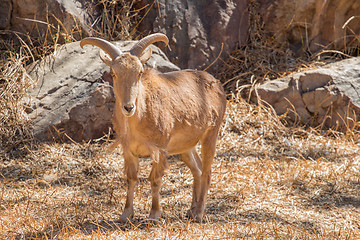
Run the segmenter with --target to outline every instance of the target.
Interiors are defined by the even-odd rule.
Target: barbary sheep
[[[150,44],[161,41],[168,45],[168,38],[163,34],[158,33],[147,36],[136,43],[129,52],[122,52],[113,44],[105,40],[93,37],[85,38],[80,43],[81,47],[88,44],[96,46],[108,54],[110,58],[101,52],[100,57],[110,68],[113,79],[113,88],[116,100],[114,114],[113,125],[117,135],[115,145],[121,145],[122,147],[128,184],[126,203],[120,221],[129,221],[134,213],[133,205],[134,189],[138,179],[139,157],[153,157],[152,168],[149,178],[151,182],[152,198],[152,205],[149,218],[157,220],[160,216],[159,193],[164,172],[167,167],[167,155],[180,154],[182,160],[190,169],[194,177],[192,203],[187,215],[191,218],[200,221],[204,213],[206,198],[210,182],[211,166],[213,161],[218,133],[226,109],[226,97],[220,82],[207,72],[194,70],[185,70],[162,73],[150,68],[145,68],[144,65],[151,55],[151,49],[144,51]],[[201,145],[201,159],[197,153],[195,147],[199,141]]]

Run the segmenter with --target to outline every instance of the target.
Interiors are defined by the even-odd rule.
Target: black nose
[[[134,106],[132,105],[124,105],[124,109],[128,112],[130,113],[134,108]]]

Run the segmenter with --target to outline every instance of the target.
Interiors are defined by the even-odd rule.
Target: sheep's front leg
[[[150,174],[149,178],[151,183],[152,197],[152,205],[149,217],[150,220],[158,220],[160,217],[160,197],[159,192],[161,187],[162,181],[162,177],[167,167],[167,164],[166,155],[162,153],[159,153],[157,157],[153,160],[151,173]]]
[[[124,154],[125,170],[126,176],[127,174],[128,187],[126,201],[125,207],[122,214],[120,218],[120,221],[125,222],[127,222],[133,217],[134,213],[133,201],[134,199],[134,192],[136,184],[138,180],[137,173],[138,173],[139,163],[138,158],[129,153],[130,154]]]

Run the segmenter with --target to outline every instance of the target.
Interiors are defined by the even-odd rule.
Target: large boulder
[[[359,18],[360,14],[360,1],[338,0],[308,0],[304,1],[294,0],[259,0],[255,1],[243,0],[226,1],[222,0],[207,1],[203,0],[198,1],[182,0],[175,1],[171,0],[158,0],[151,5],[145,0],[140,7],[148,5],[149,11],[139,26],[141,32],[164,32],[170,39],[170,45],[173,51],[168,53],[170,60],[183,68],[191,68],[204,69],[216,59],[223,45],[222,58],[227,58],[229,52],[233,51],[240,45],[246,44],[249,36],[249,25],[254,24],[249,21],[261,18],[261,30],[273,37],[281,43],[289,43],[290,47],[298,55],[308,51],[314,53],[324,48],[335,49],[343,49],[351,47],[357,47],[356,35],[360,34]],[[218,61],[208,70],[215,74],[218,64],[222,61]],[[255,17],[250,18],[251,14]]]
[[[54,54],[32,65],[28,70],[29,75],[38,82],[36,87],[30,91],[30,98],[28,101],[29,108],[28,113],[33,120],[35,138],[39,140],[44,140],[61,137],[70,138],[77,141],[99,138],[108,133],[111,126],[111,122],[115,100],[111,84],[112,80],[109,72],[109,67],[104,64],[99,57],[99,48],[91,46],[86,46],[82,50],[78,42],[74,42],[59,47]],[[152,45],[151,46],[153,53],[147,65],[164,72],[180,69],[176,66],[169,62],[164,53],[158,48]],[[123,51],[127,51],[133,46],[134,42],[125,41],[113,42]]]
[[[308,0],[304,1],[292,0],[259,0],[255,1],[243,0],[235,0],[231,1],[217,0],[210,1],[202,0],[195,1],[189,0],[158,0],[149,5],[149,1],[141,0],[136,3],[135,9],[141,9],[146,6],[146,10],[140,12],[144,14],[144,18],[137,26],[141,33],[164,32],[169,38],[172,51],[167,52],[170,60],[182,68],[204,69],[216,60],[221,51],[221,58],[227,58],[229,53],[233,51],[239,46],[247,43],[249,32],[250,19],[261,18],[263,22],[262,29],[274,36],[281,42],[289,42],[294,52],[301,53],[305,51],[315,52],[325,47],[340,49],[347,47],[356,47],[357,42],[356,37],[360,32],[359,18],[360,14],[360,2],[345,0]],[[2,0],[0,4],[0,29],[10,29],[17,32],[34,34],[38,37],[53,37],[58,30],[72,34],[77,40],[83,36],[96,34],[93,30],[100,26],[102,12],[106,10],[102,3],[96,1],[76,0]],[[218,65],[222,61],[218,61],[207,70],[216,74]],[[249,18],[249,9],[255,17]],[[113,3],[122,5],[126,3]],[[53,31],[53,35],[49,31]]]
[[[246,43],[248,36],[248,30],[249,20],[247,8],[248,0],[241,0],[227,1],[219,0],[209,1],[203,0],[199,1],[185,0],[176,1],[162,0],[158,0],[153,6],[140,25],[140,30],[144,32],[161,32],[166,34],[170,40],[171,51],[167,53],[170,60],[182,68],[204,69],[212,63],[222,51],[222,57],[226,57],[228,53],[233,51],[238,45]],[[209,71],[215,73],[218,61]],[[142,1],[144,6],[148,4],[148,1]]]
[[[267,82],[256,87],[256,94],[252,95],[252,101],[258,101],[260,99],[271,105],[279,115],[287,113],[294,121],[299,120],[305,123],[316,126],[321,125],[327,128],[331,127],[344,130],[354,127],[360,116],[360,57],[356,57],[329,64],[322,68],[310,70],[293,74],[287,77]]]
[[[314,52],[326,47],[338,49],[342,49],[349,45],[356,38],[356,34],[360,34],[359,14],[360,16],[360,1],[338,0],[308,0],[304,1],[294,0],[279,0],[275,1],[269,0],[259,0],[259,14],[262,16],[265,30],[275,35],[279,41],[289,41],[293,50],[298,52],[303,51],[309,51]]]
[[[8,29],[38,37],[43,37],[47,36],[50,37],[52,31],[57,31],[57,27],[64,32],[72,33],[75,27],[80,27],[76,30],[82,30],[82,34],[88,34],[91,32],[91,28],[94,12],[92,12],[93,8],[90,3],[85,0],[44,0],[40,1],[36,0],[5,0],[0,3],[0,29]]]
[[[10,25],[12,9],[12,2],[9,0],[2,0],[4,1],[0,1],[0,29],[5,29]]]

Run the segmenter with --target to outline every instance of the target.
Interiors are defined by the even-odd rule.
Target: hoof
[[[196,222],[201,222],[203,217],[203,214],[199,213],[194,209],[190,209],[190,211],[189,209],[186,215],[186,217],[195,221]]]
[[[120,222],[124,223],[128,223],[131,222],[132,219],[134,214],[135,213],[131,212],[130,213],[125,211],[124,212],[120,217]]]
[[[130,223],[132,218],[133,217],[128,218],[130,217],[125,217],[121,216],[120,218],[120,222],[123,223]]]
[[[155,212],[151,212],[148,218],[149,221],[153,221],[157,222],[160,218],[160,212],[153,211]]]

